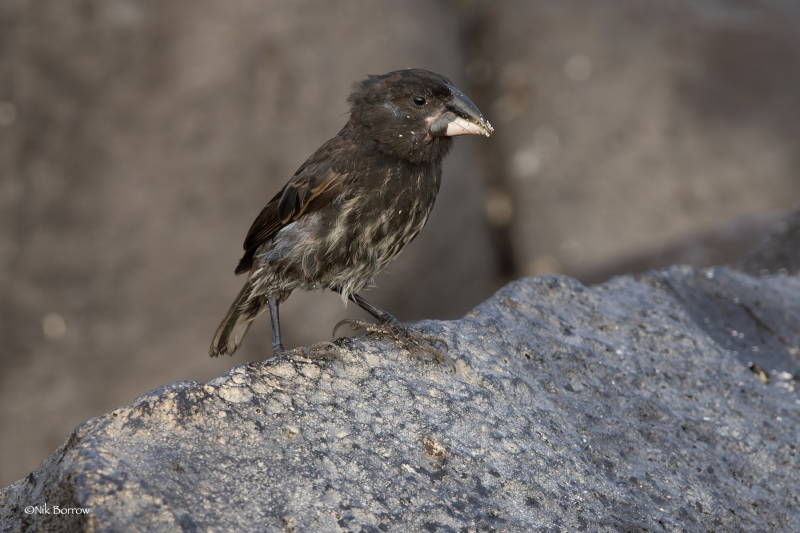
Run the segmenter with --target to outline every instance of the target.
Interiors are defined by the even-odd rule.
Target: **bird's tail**
[[[217,329],[208,354],[212,357],[220,355],[233,355],[240,345],[253,320],[267,308],[266,299],[261,297],[253,297],[254,284],[248,280],[231,306],[227,314]]]

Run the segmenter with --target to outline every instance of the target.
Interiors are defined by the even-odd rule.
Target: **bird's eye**
[[[426,100],[424,97],[420,96],[415,96],[412,100],[414,104],[418,106],[422,106],[426,104]]]

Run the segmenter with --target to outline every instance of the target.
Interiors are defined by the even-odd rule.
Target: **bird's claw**
[[[274,352],[272,359],[286,359],[302,361],[303,360],[326,359],[331,357],[337,353],[339,348],[333,342],[327,341],[323,341],[314,344],[308,347],[299,347],[289,350],[285,350]]]
[[[449,345],[443,340],[406,327],[397,321],[389,321],[381,323],[375,323],[359,319],[344,319],[337,323],[333,331],[334,338],[339,328],[344,325],[349,325],[351,330],[365,329],[368,333],[372,333],[391,337],[396,343],[410,352],[419,354],[424,351],[433,356],[441,363],[447,362],[455,373],[456,367],[454,362],[445,352],[449,351]],[[443,346],[444,350],[438,349],[437,345]]]

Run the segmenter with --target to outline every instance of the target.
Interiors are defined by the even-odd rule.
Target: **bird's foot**
[[[323,359],[332,359],[338,352],[338,348],[333,342],[327,341],[323,341],[314,344],[308,347],[299,347],[289,350],[281,348],[273,348],[273,357],[270,359],[285,360],[294,360],[302,362],[308,362],[308,360]]]
[[[432,355],[441,363],[447,362],[455,373],[456,367],[454,362],[446,353],[449,349],[447,343],[443,340],[406,327],[397,320],[375,323],[359,319],[346,319],[337,323],[333,331],[334,338],[338,329],[344,325],[349,325],[352,330],[365,329],[368,333],[372,333],[390,337],[400,346],[412,353],[423,355],[426,353]],[[437,345],[441,345],[443,349],[438,348]]]

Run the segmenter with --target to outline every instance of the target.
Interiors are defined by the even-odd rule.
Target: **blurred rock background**
[[[212,360],[206,354],[212,334],[243,281],[232,275],[246,230],[261,208],[309,154],[345,124],[349,86],[366,75],[414,66],[445,73],[478,104],[498,130],[491,139],[460,139],[446,164],[443,188],[427,228],[366,296],[404,320],[458,318],[512,277],[562,271],[588,283],[684,260],[699,265],[733,263],[784,213],[800,203],[800,8],[791,0],[678,2],[647,0],[535,0],[415,0],[404,2],[277,0],[77,0],[72,2],[5,0],[0,11],[0,487],[22,477],[46,458],[78,423],[131,400],[148,389],[183,379],[209,380],[237,364],[270,356],[268,319],[257,321],[235,358]],[[282,310],[287,346],[326,340],[335,321],[360,314],[333,294],[294,294]]]

